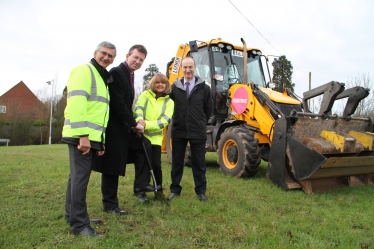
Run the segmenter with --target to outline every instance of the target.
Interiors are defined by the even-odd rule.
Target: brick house
[[[25,84],[23,81],[21,81],[1,96],[0,97],[0,119],[7,121],[14,120],[14,119],[21,120],[35,121],[47,119],[48,112],[45,107],[42,103],[35,95]]]

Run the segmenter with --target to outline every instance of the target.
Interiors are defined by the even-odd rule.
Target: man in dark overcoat
[[[118,200],[118,190],[119,176],[124,176],[126,169],[126,163],[135,163],[135,170],[134,193],[141,196],[144,192],[150,192],[154,190],[149,184],[150,178],[150,173],[146,165],[145,156],[140,139],[137,135],[138,132],[144,132],[144,124],[136,122],[133,115],[132,107],[135,94],[134,85],[134,71],[140,68],[146,58],[147,52],[146,48],[142,45],[133,45],[126,56],[126,61],[122,62],[119,66],[113,67],[110,71],[113,77],[113,82],[109,84],[110,102],[110,108],[108,125],[106,131],[105,156],[101,157],[92,169],[102,173],[102,182],[101,186],[104,211],[121,215],[129,213],[127,211],[120,208]],[[151,148],[149,142],[146,147],[150,154]]]
[[[180,195],[182,190],[181,182],[184,169],[184,161],[186,148],[188,143],[190,144],[192,167],[193,176],[195,185],[195,192],[200,201],[207,202],[208,198],[205,195],[207,183],[206,176],[205,150],[207,137],[206,132],[206,127],[212,111],[212,99],[210,87],[199,77],[195,75],[196,66],[192,57],[186,57],[182,60],[181,65],[184,77],[177,79],[172,86],[170,97],[174,102],[174,110],[173,114],[171,135],[172,141],[172,163],[171,178],[172,182],[170,188],[171,195],[168,197],[169,201]]]

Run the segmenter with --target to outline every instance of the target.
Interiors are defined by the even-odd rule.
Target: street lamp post
[[[53,84],[54,80],[50,80],[52,81],[47,81],[47,84],[50,85],[51,85],[52,91],[50,105],[51,103],[50,110],[50,117],[49,132],[49,144],[51,144],[51,140],[52,128],[52,116],[53,100]]]

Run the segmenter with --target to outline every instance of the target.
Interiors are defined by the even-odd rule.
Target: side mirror
[[[190,48],[190,52],[198,52],[198,48],[196,40],[194,41],[190,41],[189,44]]]

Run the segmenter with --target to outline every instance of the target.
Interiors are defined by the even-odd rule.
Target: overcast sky
[[[105,39],[117,45],[117,55],[112,66],[116,66],[124,60],[129,48],[136,43],[145,44],[149,53],[142,68],[136,72],[136,81],[140,83],[145,69],[150,64],[155,63],[162,73],[166,73],[166,64],[175,54],[179,45],[192,40],[206,41],[217,37],[241,45],[240,39],[244,38],[248,47],[257,47],[266,55],[285,55],[295,68],[292,80],[296,85],[295,92],[301,96],[308,88],[309,71],[312,75],[312,87],[332,81],[346,82],[364,74],[374,77],[374,14],[374,0],[261,0],[191,0],[187,1],[177,0],[108,0],[104,1],[88,0],[32,0],[0,0],[0,96],[22,80],[34,92],[41,91],[48,92],[50,88],[45,82],[55,79],[59,93],[64,88],[72,68],[91,59],[96,46]]]

